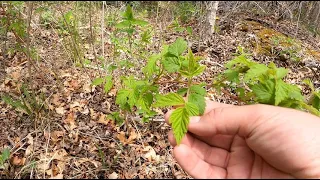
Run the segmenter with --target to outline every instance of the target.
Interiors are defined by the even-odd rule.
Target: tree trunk
[[[216,15],[218,7],[219,1],[208,1],[206,2],[207,16],[207,38],[209,38],[214,34],[215,28]]]

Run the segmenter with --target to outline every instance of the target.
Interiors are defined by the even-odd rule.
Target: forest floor
[[[165,124],[163,116],[166,110],[159,110],[159,116],[148,123],[142,123],[138,115],[128,116],[130,122],[127,135],[124,126],[119,126],[113,121],[106,118],[109,113],[119,110],[114,101],[120,78],[115,76],[115,85],[108,94],[104,93],[102,88],[91,86],[92,79],[100,73],[94,68],[80,68],[73,65],[65,54],[59,37],[55,31],[38,26],[32,26],[31,32],[33,44],[38,51],[40,58],[36,63],[38,69],[32,68],[32,78],[28,77],[27,58],[22,54],[18,53],[7,56],[0,55],[0,95],[9,94],[17,97],[21,95],[19,88],[23,83],[31,79],[34,88],[45,94],[45,113],[38,113],[37,122],[1,101],[0,109],[0,150],[5,147],[9,147],[11,152],[10,159],[9,171],[5,172],[0,169],[0,177],[21,178],[27,179],[32,178],[173,178],[181,179],[190,178],[181,168],[173,158],[172,149],[168,141],[167,132],[171,129],[169,125]],[[320,36],[314,36],[302,27],[288,21],[281,21],[277,22],[271,17],[254,16],[244,12],[236,14],[231,14],[226,18],[220,18],[217,22],[219,30],[209,42],[200,42],[200,52],[195,53],[204,57],[201,63],[207,66],[205,73],[197,79],[197,81],[210,83],[211,78],[223,71],[225,62],[232,59],[232,55],[240,44],[253,54],[253,59],[264,63],[275,62],[278,67],[284,67],[290,70],[286,81],[299,85],[304,92],[308,91],[307,87],[301,83],[304,78],[312,78],[316,88],[320,88],[319,73],[307,64],[320,63]],[[280,56],[270,53],[270,48],[274,48],[270,39],[275,36],[282,37],[290,37],[299,47],[295,53],[299,61],[295,62],[284,55]],[[227,94],[217,94],[213,89],[209,88],[207,98],[216,101],[231,104],[239,104],[236,100]],[[164,31],[163,38],[170,43],[180,36],[186,36],[169,30]],[[169,91],[176,86],[169,84],[163,87],[160,91]],[[106,43],[106,57],[110,51],[110,44]],[[132,68],[121,73],[133,72],[140,73]],[[157,28],[153,19],[148,20]],[[9,41],[15,39],[10,33]],[[281,46],[277,51],[287,47]],[[221,13],[218,17],[226,17]],[[197,33],[196,26],[193,33]]]

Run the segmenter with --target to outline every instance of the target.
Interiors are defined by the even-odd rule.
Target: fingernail
[[[190,123],[196,123],[200,121],[200,116],[195,116],[190,118]]]

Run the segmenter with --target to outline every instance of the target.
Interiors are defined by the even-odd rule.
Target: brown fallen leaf
[[[58,92],[57,94],[53,94],[52,96],[52,100],[51,101],[54,105],[59,106],[61,104],[60,99],[60,95]]]
[[[121,142],[124,144],[130,144],[137,138],[137,134],[135,132],[133,128],[130,133],[128,140],[125,135],[125,132],[121,131],[117,136],[117,137],[120,141]]]
[[[83,91],[86,93],[90,93],[92,91],[91,86],[88,82],[87,84],[84,84],[83,87]]]
[[[53,131],[51,134],[51,139],[54,144],[60,140],[62,139],[60,138],[64,136],[64,132],[62,131]]]
[[[109,125],[108,124],[110,120],[108,118],[107,119],[105,114],[101,114],[98,121],[97,122],[105,125]]]
[[[78,81],[73,79],[72,79],[70,83],[69,84],[70,88],[75,89],[73,90],[78,90],[80,87],[80,85]]]
[[[77,127],[75,123],[76,116],[74,112],[72,110],[67,116],[65,120],[64,119],[64,123],[68,124],[71,130],[72,130]]]
[[[87,158],[81,158],[75,162],[76,166],[78,166],[79,167],[82,163],[89,162],[93,164],[97,169],[99,167],[103,164],[101,162],[97,161]]]
[[[121,143],[126,144],[126,141],[125,132],[121,131],[117,136],[118,140],[119,139]]]
[[[58,114],[63,115],[64,115],[66,111],[65,112],[64,107],[60,107],[55,109]]]
[[[147,161],[151,161],[149,162],[154,161],[159,162],[160,158],[160,155],[156,155],[156,153],[154,149],[150,146],[147,146],[142,150],[147,153],[143,156],[147,159],[149,160]]]
[[[28,141],[26,142],[29,144],[25,151],[25,155],[26,157],[30,155],[33,151],[33,147],[34,141],[32,136],[30,135],[32,134],[28,134],[27,137]]]
[[[70,109],[72,109],[76,107],[81,107],[80,103],[77,101],[76,101],[71,104],[70,105]]]
[[[19,71],[15,71],[11,73],[11,76],[13,80],[18,81],[20,79],[21,75]]]

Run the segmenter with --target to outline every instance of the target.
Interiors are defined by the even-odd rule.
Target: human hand
[[[173,153],[176,160],[186,172],[195,178],[320,178],[320,119],[316,116],[297,110],[266,105],[258,105],[236,106],[207,101],[206,109],[203,116],[191,117],[187,135],[182,139],[181,143],[178,147],[171,130],[168,135],[171,146],[174,146]],[[172,110],[165,115],[167,124]]]

